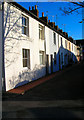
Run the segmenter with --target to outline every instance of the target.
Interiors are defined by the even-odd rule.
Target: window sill
[[[24,70],[29,70],[31,69],[27,67],[23,67]]]
[[[31,41],[31,42],[35,40],[33,38],[29,38],[31,37],[24,34],[22,34],[22,37],[24,37],[30,41]]]
[[[22,36],[29,38],[29,36],[25,34],[22,33]]]
[[[40,64],[41,67],[45,67],[45,64]]]
[[[43,39],[38,39],[43,41],[45,40]]]

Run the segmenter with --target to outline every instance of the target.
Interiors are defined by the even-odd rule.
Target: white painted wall
[[[39,40],[38,31],[39,33],[38,26],[39,22],[24,13],[23,14],[28,17],[29,17],[29,37],[26,36],[21,33],[22,29],[22,21],[21,16],[22,12],[14,7],[12,6],[8,7],[10,6],[6,3],[5,4],[5,9],[4,14],[5,14],[4,18],[5,24],[4,22],[5,30],[5,63],[5,72],[6,88],[7,92],[10,88],[11,89],[18,85],[22,85],[23,84],[39,78],[45,75],[45,65],[39,65],[39,52],[40,50],[44,51],[44,39],[43,41]],[[23,68],[22,59],[22,48],[29,49],[30,49],[30,70],[27,68]],[[11,13],[8,13],[7,9],[9,9],[10,9],[9,12],[11,11]],[[10,24],[9,22],[10,20]]]
[[[45,52],[44,42],[46,41],[46,54],[48,54],[49,56],[49,73],[51,73],[51,67],[50,69],[51,63],[50,55],[53,54],[53,72],[55,72],[59,70],[59,53],[60,55],[60,63],[62,58],[61,55],[62,52],[63,54],[63,64],[61,64],[61,69],[64,64],[64,58],[65,54],[69,54],[68,53],[65,47],[65,41],[66,39],[60,35],[59,36],[59,50],[58,47],[58,33],[56,33],[56,45],[54,44],[53,39],[53,30],[52,30],[46,26],[45,27],[45,40],[39,40],[39,24],[44,25],[36,20],[25,13],[20,11],[20,10],[15,7],[11,6],[9,6],[9,4],[5,2],[4,9],[5,7],[4,14],[4,18],[5,36],[4,34],[5,40],[4,50],[5,54],[5,75],[6,87],[6,91],[7,91],[15,87],[26,83],[37,79],[45,75],[46,73],[46,69],[45,65],[40,65],[39,58],[39,52],[40,50]],[[26,68],[23,68],[22,57],[22,48],[29,49],[30,49],[30,69]],[[29,19],[29,37],[25,35],[22,34],[22,17],[21,19],[22,14],[28,17]],[[55,66],[54,64],[54,52],[58,53],[57,54],[57,62]],[[60,38],[62,37],[63,45],[63,47],[61,47],[61,42]],[[76,53],[75,49],[74,50],[73,49],[75,55]],[[67,60],[66,63],[68,64]],[[75,48],[75,47],[74,46],[72,47]]]
[[[77,56],[77,47],[74,43],[73,46],[73,53],[74,57],[73,55],[73,61],[76,62]]]
[[[54,44],[53,35],[53,30],[49,29],[51,28],[45,27],[46,43],[46,54],[50,55],[49,56],[49,73],[51,73],[51,57],[50,56],[52,53],[53,57],[53,72],[56,72],[58,69],[58,57],[57,58],[57,62],[54,66],[54,52],[56,52],[57,56],[58,56],[58,43],[57,34],[55,31],[56,35],[56,45]]]

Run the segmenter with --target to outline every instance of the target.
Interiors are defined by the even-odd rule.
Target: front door
[[[53,73],[53,55],[51,55],[51,73]]]
[[[46,74],[50,73],[49,72],[49,55],[46,55]]]

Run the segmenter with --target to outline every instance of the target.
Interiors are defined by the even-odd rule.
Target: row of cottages
[[[2,64],[3,68],[2,75],[3,79],[2,80],[3,88],[7,91],[14,88],[22,85],[37,79],[48,74],[58,71],[64,67],[68,65],[71,60],[75,62],[77,61],[77,47],[74,40],[70,37],[68,37],[68,34],[57,27],[54,22],[50,22],[50,19],[48,22],[48,17],[45,17],[43,12],[41,18],[39,18],[39,11],[37,10],[37,6],[30,8],[29,6],[29,11],[24,8],[17,3],[15,2],[5,2],[0,4],[0,19],[2,19],[2,26],[0,25],[2,32],[2,53],[3,51],[2,60]]]

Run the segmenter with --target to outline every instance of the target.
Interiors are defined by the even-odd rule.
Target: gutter
[[[25,8],[16,2],[8,2],[8,4],[10,4],[14,6],[18,9],[24,12],[30,16],[43,24],[52,30],[59,34],[63,37],[69,41],[70,41],[69,38],[66,38],[65,35],[64,35],[58,30],[57,30],[49,25],[38,17],[35,16],[37,15],[35,15],[31,12],[29,11]],[[73,41],[72,43],[74,44]]]

